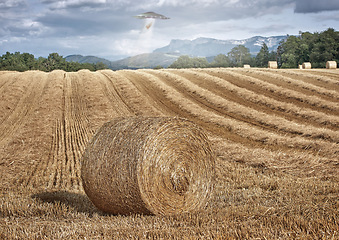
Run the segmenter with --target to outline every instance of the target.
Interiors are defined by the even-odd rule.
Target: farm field
[[[315,69],[307,70],[207,68],[202,69],[125,70],[117,71],[105,70],[94,72],[83,70],[76,72],[55,71],[48,73],[37,71],[20,72],[0,71],[0,239],[229,239],[339,239],[339,70]],[[96,209],[87,198],[82,187],[80,175],[80,160],[87,143],[102,124],[116,117],[137,115],[152,116],[178,116],[187,118],[205,129],[217,156],[215,189],[208,206],[199,212],[170,216],[136,215],[125,216],[104,214]]]

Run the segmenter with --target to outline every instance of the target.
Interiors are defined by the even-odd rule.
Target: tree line
[[[267,67],[268,61],[276,61],[277,57],[277,53],[273,51],[269,52],[267,45],[263,42],[260,52],[254,57],[251,56],[249,49],[242,45],[239,45],[231,49],[231,51],[227,54],[220,54],[214,57],[213,62],[208,62],[206,58],[192,57],[186,56],[188,55],[181,56],[174,62],[168,68],[195,68],[218,67],[241,67],[245,64],[255,67]]]
[[[48,72],[58,69],[63,70],[69,72],[73,72],[77,71],[81,69],[87,69],[91,71],[95,71],[109,68],[102,62],[90,64],[92,63],[67,62],[65,58],[57,53],[52,53],[46,58],[40,57],[36,59],[33,54],[16,52],[14,53],[7,52],[0,57],[0,70],[4,70],[21,71],[21,72],[31,70],[38,70]]]
[[[220,54],[215,57],[212,62],[208,62],[206,58],[190,57],[186,55],[179,58],[168,67],[171,68],[192,68],[197,67],[201,68],[208,67],[241,67],[245,64],[248,64],[253,67],[267,67],[269,61],[277,61],[279,68],[296,68],[304,62],[312,62],[312,67],[319,68],[324,68],[327,61],[337,61],[339,64],[339,33],[333,29],[331,27],[325,31],[320,33],[314,33],[304,32],[297,36],[288,36],[286,40],[281,41],[276,51],[269,52],[268,47],[264,42],[259,52],[255,57],[251,56],[249,49],[242,45],[235,46],[228,54]]]
[[[339,32],[330,27],[328,29],[319,33],[300,32],[299,36],[288,36],[286,40],[281,41],[276,51],[269,52],[268,47],[264,42],[257,56],[251,56],[249,49],[242,45],[235,46],[229,53],[215,56],[212,62],[208,62],[206,58],[197,57],[181,56],[168,67],[171,68],[194,68],[217,67],[243,67],[244,63],[254,67],[267,67],[268,61],[277,61],[279,68],[296,68],[304,62],[311,62],[313,68],[324,68],[327,61],[337,61],[339,64]],[[29,70],[39,70],[49,72],[58,69],[70,72],[82,69],[87,69],[94,71],[109,68],[105,64],[101,62],[94,64],[87,63],[69,62],[57,53],[52,53],[46,58],[40,57],[36,59],[33,54],[16,52],[12,53],[7,52],[0,57],[0,70],[26,71]],[[160,65],[156,68],[162,68]]]

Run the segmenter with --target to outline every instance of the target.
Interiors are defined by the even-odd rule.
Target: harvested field
[[[93,72],[85,70],[73,73],[58,71],[47,73],[37,71],[19,72],[0,72],[0,239],[68,239],[72,238],[111,239],[180,239],[184,238],[225,239],[339,239],[339,71],[334,69],[285,70],[277,69],[237,69],[215,68],[207,69],[124,70],[115,72],[108,70]],[[101,125],[114,118],[128,116],[176,116],[186,118],[206,130],[216,156],[216,181],[213,193],[206,208],[198,212],[170,216],[138,215],[108,215],[96,209],[85,195],[82,184],[80,160],[87,144]]]

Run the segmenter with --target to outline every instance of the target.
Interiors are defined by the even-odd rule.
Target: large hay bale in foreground
[[[193,123],[183,118],[159,117],[131,117],[129,118],[119,118],[106,123],[98,130],[88,145],[82,158],[81,175],[84,189],[89,198],[97,208],[105,212],[116,214],[128,214],[132,213],[169,215],[178,213],[195,211],[205,206],[212,192],[214,179],[215,157],[211,149],[210,142],[202,129]]]
[[[326,64],[326,68],[329,69],[336,69],[337,67],[337,62],[335,61],[327,61]]]
[[[305,62],[302,64],[302,68],[305,69],[311,69],[312,67],[310,62]]]
[[[279,68],[278,67],[277,61],[269,61],[268,64],[268,68],[275,69]]]

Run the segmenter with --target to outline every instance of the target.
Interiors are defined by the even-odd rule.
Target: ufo
[[[158,19],[169,19],[169,18],[163,15],[155,13],[156,12],[147,12],[140,14],[133,17],[140,19],[145,19],[149,18]]]

